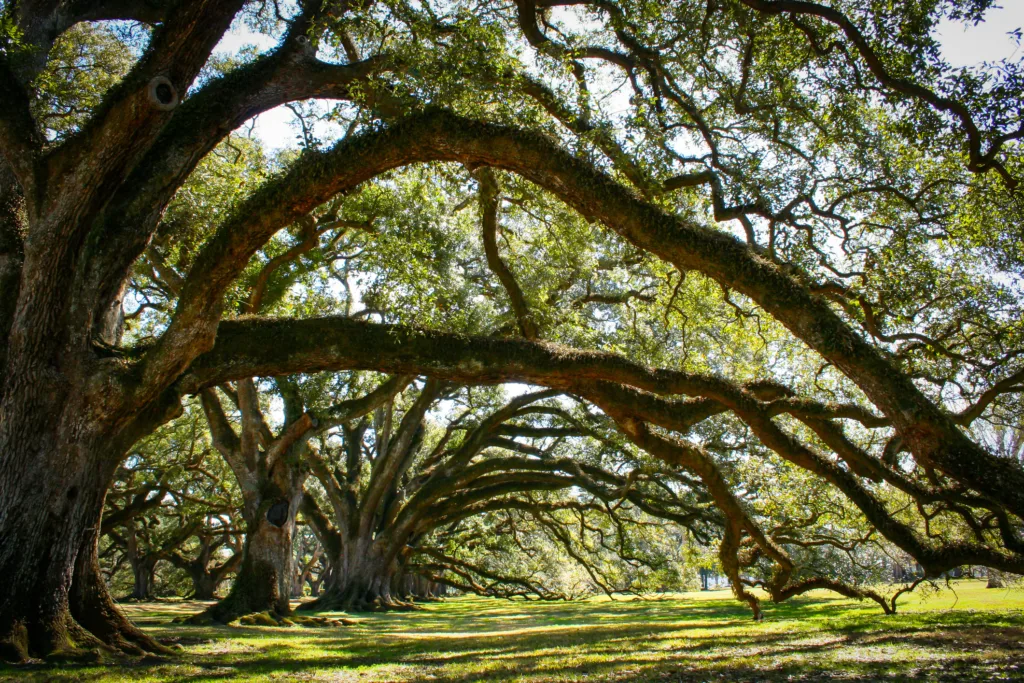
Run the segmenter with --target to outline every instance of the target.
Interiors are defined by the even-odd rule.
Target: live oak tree
[[[242,563],[228,596],[195,619],[200,623],[212,620],[226,623],[253,612],[265,612],[278,618],[289,615],[294,569],[293,545],[297,514],[310,468],[307,461],[309,440],[344,422],[363,417],[397,392],[408,380],[402,376],[389,381],[362,396],[336,403],[319,410],[308,404],[299,385],[282,376],[275,384],[283,405],[284,425],[275,433],[265,418],[256,384],[251,378],[220,388],[239,409],[238,429],[230,423],[216,390],[206,389],[201,396],[213,443],[228,464],[241,491],[242,511],[246,532]]]
[[[403,606],[404,578],[413,574],[461,588],[479,585],[452,578],[484,573],[506,585],[515,582],[450,556],[434,532],[455,530],[464,520],[499,511],[521,511],[542,517],[564,541],[569,554],[594,574],[597,585],[612,585],[599,578],[601,570],[571,543],[577,523],[589,528],[587,518],[609,518],[608,526],[618,528],[621,544],[615,549],[627,556],[629,530],[637,530],[636,516],[646,514],[650,523],[674,523],[708,531],[717,517],[700,499],[702,493],[672,481],[671,473],[631,463],[613,443],[582,458],[576,440],[602,438],[594,427],[555,400],[558,391],[527,392],[502,404],[499,396],[471,392],[428,381],[401,402],[389,401],[374,416],[345,424],[309,454],[312,470],[320,485],[303,499],[303,513],[317,533],[331,559],[332,572],[324,593],[303,609],[384,609]],[[518,586],[541,596],[553,592],[551,587],[520,578]],[[556,518],[559,512],[578,513],[578,517]],[[438,414],[440,400],[451,415]],[[608,530],[609,545],[616,533]]]
[[[231,519],[222,519],[220,524],[200,528],[194,532],[188,547],[171,552],[167,558],[170,563],[187,574],[191,583],[191,590],[186,593],[187,597],[197,600],[217,600],[219,590],[224,582],[238,572],[243,556],[243,538],[239,528],[229,525]]]
[[[1021,409],[1021,64],[1010,61],[988,69],[952,69],[943,61],[931,32],[938,20],[977,21],[991,3],[984,0],[863,5],[779,0],[661,3],[634,2],[381,3],[299,2],[292,8],[233,0],[5,0],[0,7],[0,273],[0,568],[9,588],[0,598],[0,641],[5,659],[22,659],[95,647],[130,652],[164,649],[121,617],[98,574],[97,546],[104,495],[130,446],[180,411],[182,396],[263,377],[356,369],[466,384],[528,382],[575,396],[599,408],[635,446],[698,479],[723,515],[720,561],[739,598],[760,609],[746,585],[756,564],[774,601],[820,586],[865,595],[832,577],[801,574],[790,527],[768,527],[738,494],[738,481],[700,437],[707,424],[726,425],[757,443],[750,455],[799,469],[841,494],[874,533],[915,558],[930,576],[967,563],[1024,573],[1024,468],[988,450],[979,435],[985,422],[1020,427]],[[455,217],[471,210],[480,234],[477,258],[445,261],[460,282],[367,282],[366,310],[295,305],[286,318],[259,317],[272,309],[244,308],[279,247],[332,250],[318,220],[377,178],[418,163]],[[340,104],[324,114],[345,132],[328,146],[307,135],[308,149],[276,173],[254,172],[216,208],[174,225],[168,205],[210,153],[255,114],[303,99]],[[210,57],[232,22],[244,15],[277,46],[227,62]],[[123,319],[147,301],[130,283],[139,268],[165,280],[173,296],[141,314],[140,332],[123,337]],[[480,296],[506,325],[458,314]],[[161,259],[179,254],[179,283],[161,272]],[[417,294],[425,309],[387,307]],[[393,262],[377,275],[417,275]],[[319,298],[344,291],[345,272]]]

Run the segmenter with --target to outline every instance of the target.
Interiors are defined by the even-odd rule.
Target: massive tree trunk
[[[126,598],[126,600],[153,600],[155,596],[153,591],[155,580],[156,559],[148,557],[143,557],[131,562],[132,566],[134,582],[132,591]]]
[[[201,393],[202,404],[216,446],[232,470],[242,491],[247,532],[242,565],[228,597],[193,620],[196,624],[212,621],[226,623],[250,613],[260,612],[278,620],[291,613],[289,602],[294,574],[292,541],[298,507],[303,498],[303,486],[307,476],[305,457],[308,452],[307,441],[316,433],[353,416],[359,417],[374,409],[408,382],[407,378],[393,379],[362,398],[340,403],[332,407],[321,420],[304,411],[304,403],[297,386],[279,377],[277,386],[284,403],[285,426],[276,437],[269,430],[260,411],[257,389],[252,379],[239,380],[235,390],[223,389],[238,405],[241,416],[241,428],[237,434],[226,417],[216,391],[206,390]]]
[[[110,618],[108,626],[87,630],[73,620],[68,601],[75,569],[86,538],[95,543],[106,491],[115,469],[130,445],[181,409],[176,392],[166,392],[153,401],[134,405],[127,398],[134,385],[115,373],[120,361],[98,352],[96,344],[117,344],[120,334],[118,315],[92,317],[77,309],[82,300],[72,297],[74,272],[62,256],[64,244],[49,239],[45,229],[41,238],[26,240],[18,299],[8,337],[5,380],[0,408],[0,574],[5,577],[6,589],[0,596],[0,658],[19,660],[101,646],[117,649],[119,642],[97,634],[118,631],[120,619]],[[75,315],[86,315],[88,321],[76,326]],[[120,309],[120,299],[110,309]]]
[[[70,656],[83,654],[83,650],[164,651],[162,647],[130,625],[117,610],[99,574],[96,548],[103,501],[112,469],[109,463],[118,461],[121,453],[112,454],[108,446],[110,438],[87,436],[90,427],[78,420],[79,430],[65,428],[64,434],[81,436],[79,441],[69,443],[55,432],[61,431],[60,422],[46,430],[38,428],[46,414],[28,422],[36,424],[35,441],[26,442],[39,464],[34,467],[0,467],[0,528],[4,528],[4,541],[0,546],[0,568],[6,585],[0,600],[0,657],[11,661],[58,654]],[[0,424],[0,439],[14,431],[9,420]],[[19,450],[9,447],[1,452],[5,463]],[[71,406],[64,412],[75,414]]]
[[[124,640],[115,636],[122,620],[93,576],[78,577],[80,605],[71,604],[75,570],[91,571],[84,553],[93,547],[111,462],[117,463],[133,440],[144,433],[136,418],[161,398],[170,383],[127,375],[123,360],[111,357],[109,346],[116,343],[120,291],[138,250],[104,236],[104,209],[163,129],[170,117],[165,95],[174,100],[189,87],[241,3],[204,0],[176,5],[172,17],[162,17],[145,56],[108,97],[95,121],[63,143],[48,144],[32,114],[29,87],[45,63],[54,39],[96,7],[63,3],[16,3],[10,17],[33,58],[0,54],[0,153],[4,158],[0,189],[0,360],[0,570],[6,585],[0,597],[0,658],[17,660],[100,647],[116,650]],[[121,273],[108,271],[92,282],[90,269],[113,260],[127,262]],[[155,105],[149,90],[154,82],[162,83],[160,107]],[[127,7],[116,18],[137,19]],[[154,200],[157,216],[167,200]]]
[[[77,443],[62,443],[60,424],[44,425],[53,413],[34,401],[39,412],[7,410],[0,421],[0,527],[3,531],[3,542],[0,546],[0,575],[4,576],[5,586],[0,602],[0,657],[17,660],[100,646],[100,642],[74,622],[69,604],[73,573],[83,540],[91,534],[89,524],[102,504],[106,481],[102,482],[92,440],[87,438]],[[38,463],[32,467],[14,467],[13,462],[30,457]],[[10,399],[20,392],[12,381],[6,398]],[[21,416],[25,418],[19,430],[15,425]]]
[[[102,445],[112,437],[110,427],[103,428],[103,402],[90,405],[84,386],[91,362],[79,339],[70,340],[66,327],[72,276],[66,262],[53,252],[65,251],[54,241],[28,237],[18,285],[6,279],[2,299],[15,302],[6,339],[6,363],[0,408],[0,570],[7,586],[0,600],[0,641],[4,658],[22,659],[32,655],[74,650],[78,645],[95,646],[95,640],[84,636],[71,617],[68,602],[73,570],[82,538],[87,534],[88,523],[102,504],[106,484],[99,461]],[[16,239],[18,215],[8,215],[3,221],[6,240]],[[5,206],[13,201],[7,188]]]
[[[427,382],[414,403],[406,412],[393,432],[394,395],[409,383],[409,377],[395,377],[364,398],[364,415],[374,409],[376,457],[372,463],[365,491],[361,497],[357,495],[364,454],[362,444],[363,435],[370,425],[364,418],[357,425],[343,424],[346,472],[339,480],[340,470],[333,471],[317,453],[308,453],[311,468],[326,489],[334,514],[333,522],[324,515],[313,498],[307,495],[302,500],[304,515],[313,526],[329,558],[332,571],[325,590],[316,600],[303,605],[303,609],[365,611],[408,607],[407,603],[395,599],[391,592],[392,581],[398,569],[398,550],[402,544],[401,537],[392,532],[392,521],[404,498],[398,490],[422,443],[424,418],[431,405],[442,392],[442,385],[431,380]]]
[[[154,552],[139,553],[137,533],[135,529],[130,528],[127,533],[127,546],[126,550],[133,575],[133,590],[124,600],[152,600],[154,596],[153,591],[155,580],[155,570],[159,558]]]
[[[98,534],[91,530],[83,539],[76,563],[70,598],[71,613],[76,622],[98,638],[109,647],[128,654],[142,654],[146,652],[167,654],[171,651],[133,625],[117,607],[110,595],[99,568],[98,557]]]
[[[93,537],[99,528],[104,497],[113,473],[129,446],[179,410],[176,392],[167,392],[153,401],[133,404],[128,398],[135,385],[117,374],[120,362],[99,351],[100,345],[114,345],[120,340],[119,315],[92,316],[78,309],[92,304],[88,297],[74,297],[74,271],[62,256],[65,244],[51,240],[43,229],[41,238],[26,240],[18,299],[8,336],[6,372],[0,411],[0,571],[8,586],[0,598],[0,657],[18,660],[104,645],[117,648],[117,641],[99,639],[74,621],[69,610],[69,591],[84,539]],[[119,627],[115,618],[100,631],[116,631]],[[89,319],[76,325],[76,315]],[[120,310],[120,299],[109,309]]]
[[[295,520],[297,508],[302,495],[302,477],[291,477],[284,488],[269,481],[262,496],[249,496],[245,506],[246,537],[241,565],[228,596],[195,619],[199,623],[210,620],[226,624],[249,613],[265,612],[276,618],[283,618],[291,613],[289,602],[294,571],[292,541],[296,526]]]
[[[227,623],[248,614],[258,612],[279,619],[291,613],[289,602],[293,577],[293,537],[296,527],[295,519],[306,476],[299,457],[303,443],[301,439],[314,425],[312,418],[304,413],[291,395],[285,395],[287,428],[275,438],[270,432],[260,411],[256,386],[250,378],[237,383],[237,391],[224,389],[238,405],[241,416],[241,429],[237,435],[227,419],[217,395],[214,391],[203,391],[202,402],[215,445],[224,457],[238,482],[243,496],[243,516],[246,526],[246,537],[241,565],[229,595],[223,600],[193,619],[193,623],[219,622]]]
[[[302,610],[321,611],[373,611],[409,607],[408,603],[398,599],[392,592],[393,581],[398,569],[397,563],[389,556],[387,544],[381,539],[375,540],[368,538],[349,538],[338,548],[331,560],[332,573],[322,594],[316,599],[303,605]]]

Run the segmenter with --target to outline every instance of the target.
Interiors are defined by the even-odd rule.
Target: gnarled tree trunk
[[[139,416],[165,402],[169,381],[125,372],[127,364],[109,351],[117,342],[123,288],[129,267],[141,250],[141,244],[109,238],[103,213],[162,131],[178,98],[190,85],[242,3],[202,1],[177,4],[167,17],[159,10],[136,16],[129,2],[108,16],[159,23],[145,56],[108,97],[90,125],[61,143],[47,141],[32,113],[31,88],[58,36],[97,9],[92,3],[6,3],[4,13],[26,48],[0,53],[0,155],[0,277],[0,559],[0,572],[6,584],[0,598],[0,658],[20,660],[59,653],[78,654],[85,648],[119,649],[125,639],[115,636],[123,623],[90,566],[109,473],[134,441],[155,425]],[[149,210],[157,217],[171,194],[152,200]],[[149,92],[154,81],[162,84],[158,103]],[[135,226],[147,237],[152,222]],[[140,186],[131,183],[128,192],[136,197]]]
[[[291,614],[289,602],[293,573],[293,557],[292,540],[295,530],[296,511],[302,495],[302,476],[297,480],[289,477],[285,487],[267,481],[263,496],[249,496],[246,501],[244,518],[247,530],[241,565],[228,596],[195,619],[199,622],[210,620],[222,623],[227,623],[250,613],[266,612],[277,619]]]
[[[76,443],[67,443],[61,437],[61,423],[45,425],[59,401],[50,396],[48,401],[28,401],[39,412],[8,410],[0,422],[0,527],[5,531],[0,550],[0,575],[4,576],[5,586],[0,602],[0,657],[16,660],[98,646],[102,643],[74,622],[70,609],[70,595],[74,568],[84,539],[90,535],[89,524],[102,504],[105,487],[96,458],[98,451],[88,438]],[[4,466],[23,457],[36,461],[33,467]],[[13,399],[21,392],[13,381],[5,398]],[[25,417],[19,429],[14,423]],[[8,406],[19,401],[7,400]]]
[[[304,459],[308,451],[307,440],[317,432],[352,416],[363,416],[400,389],[408,379],[391,380],[364,397],[333,406],[323,420],[304,411],[304,403],[297,386],[280,377],[276,382],[284,402],[286,427],[276,436],[271,434],[262,417],[255,383],[250,379],[238,381],[236,391],[223,389],[238,405],[241,415],[241,430],[237,434],[227,419],[216,392],[206,389],[201,394],[203,406],[215,444],[233,471],[242,491],[247,532],[242,565],[228,597],[193,620],[198,623],[213,621],[225,623],[254,612],[267,613],[271,618],[279,619],[291,613],[289,602],[294,574],[292,541],[296,527],[295,520],[308,470]]]
[[[311,416],[303,412],[300,401],[293,392],[285,391],[285,415],[288,425],[276,438],[269,430],[260,411],[257,390],[253,379],[238,381],[235,392],[226,387],[222,389],[238,404],[241,415],[241,430],[237,434],[227,419],[216,392],[209,390],[202,392],[202,403],[216,447],[224,457],[238,482],[243,496],[243,516],[246,526],[246,537],[241,565],[229,595],[223,600],[193,619],[193,623],[219,622],[226,623],[251,613],[265,613],[276,621],[291,613],[289,602],[293,577],[293,540],[297,509],[302,497],[306,471],[300,466],[304,439],[315,425]]]
[[[0,568],[7,584],[0,600],[0,657],[13,661],[58,654],[72,656],[90,650],[135,652],[167,650],[137,630],[118,612],[99,573],[96,547],[105,490],[122,451],[109,451],[110,438],[89,438],[85,424],[79,441],[70,444],[59,436],[59,423],[48,430],[38,429],[33,455],[39,464],[30,468],[0,468],[0,520],[5,531],[4,543],[0,545]],[[0,440],[12,431],[8,422],[0,424]],[[75,412],[72,399],[64,412]],[[8,458],[16,449],[0,450]]]
[[[381,540],[350,538],[343,543],[331,560],[333,571],[325,589],[317,599],[304,604],[300,609],[315,611],[374,611],[409,607],[409,604],[397,598],[392,592],[392,585],[398,569],[397,563],[389,558],[387,544]]]

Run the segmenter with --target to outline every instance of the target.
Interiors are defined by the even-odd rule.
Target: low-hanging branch
[[[943,500],[943,498],[1001,510],[997,502],[967,494],[963,490],[924,487],[886,465],[881,460],[854,448],[828,418],[857,418],[864,426],[881,427],[887,423],[858,407],[830,406],[791,398],[787,389],[756,384],[744,389],[720,379],[646,368],[610,355],[561,349],[551,345],[526,340],[476,338],[338,319],[298,322],[255,321],[224,323],[226,334],[218,339],[224,346],[214,351],[247,370],[257,366],[262,372],[273,366],[258,356],[274,353],[253,348],[243,338],[261,338],[261,331],[272,338],[282,339],[278,330],[308,326],[315,329],[316,349],[310,349],[318,369],[356,368],[425,373],[446,379],[467,382],[530,381],[571,391],[592,401],[608,412],[618,410],[628,419],[638,418],[684,433],[702,420],[728,410],[751,426],[764,443],[780,455],[838,487],[885,537],[921,561],[927,572],[938,573],[968,561],[1011,570],[1022,568],[1017,539],[1009,524],[1005,524],[1004,547],[1011,553],[990,548],[987,544],[951,543],[939,546],[924,542],[858,481],[858,473],[872,480],[879,478],[925,500]],[[815,428],[850,466],[848,471],[786,434],[772,420],[774,415],[790,414]],[[723,503],[732,497],[723,483],[719,505],[733,505],[733,516],[739,520],[733,541],[725,545],[738,552],[741,530],[756,526],[742,516],[734,505]],[[288,347],[290,361],[301,363],[301,339],[306,335],[296,335]],[[681,393],[699,396],[693,402],[667,400],[657,395]],[[788,561],[777,548],[768,553],[783,562],[784,575]],[[329,342],[332,326],[339,340],[335,346]],[[198,384],[205,358],[197,362]],[[669,462],[680,464],[676,456],[669,456]],[[782,597],[784,581],[776,592]],[[766,548],[773,544],[763,536]]]
[[[386,130],[344,143],[295,167],[292,172],[255,195],[202,251],[181,297],[175,319],[156,347],[145,354],[140,371],[158,385],[167,372],[179,373],[188,359],[179,356],[182,348],[203,349],[216,330],[216,301],[253,252],[275,231],[341,191],[389,169],[416,161],[449,160],[507,168],[550,190],[585,215],[597,218],[642,248],[652,251],[680,268],[698,270],[751,298],[856,382],[898,430],[922,465],[939,467],[966,484],[983,490],[1011,510],[1024,513],[1024,473],[970,441],[957,427],[954,419],[925,397],[908,378],[851,329],[826,303],[803,284],[729,235],[669,215],[642,200],[595,169],[570,156],[544,138],[501,126],[460,119],[446,112],[431,112],[411,118]],[[991,487],[988,473],[1021,485]],[[985,476],[979,476],[978,463],[984,463]]]

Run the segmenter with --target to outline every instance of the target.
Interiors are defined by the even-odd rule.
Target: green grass
[[[184,651],[170,660],[113,661],[106,665],[0,667],[0,681],[296,681],[454,681],[681,681],[906,680],[927,681],[1024,680],[1024,591],[986,589],[981,581],[964,581],[939,594],[905,596],[898,615],[885,618],[876,606],[816,593],[766,608],[766,621],[756,624],[727,591],[683,594],[648,600],[596,599],[575,603],[525,603],[466,597],[429,604],[417,612],[358,616],[360,625],[330,629],[235,627],[186,627],[167,623],[171,618],[201,609],[201,603],[159,603],[124,606],[134,619],[159,638],[178,638]]]

